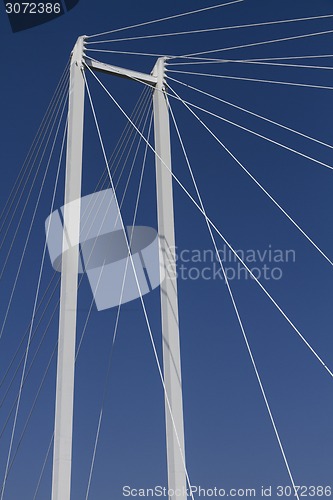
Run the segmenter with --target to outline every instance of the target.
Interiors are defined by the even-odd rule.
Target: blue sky
[[[208,487],[260,489],[262,485],[274,487],[291,484],[229,296],[222,279],[188,279],[189,267],[218,269],[218,262],[185,262],[191,250],[202,257],[213,248],[204,219],[178,186],[174,186],[178,262],[187,268],[179,284],[179,298],[187,467],[192,484]],[[170,100],[208,214],[233,247],[240,250],[293,252],[289,262],[266,262],[270,269],[281,268],[282,278],[262,280],[267,289],[328,366],[332,369],[332,266],[308,242],[179,101]],[[332,487],[333,407],[333,379],[255,283],[249,279],[233,279],[231,284],[296,484]],[[74,9],[57,20],[13,35],[2,7],[0,19],[2,46],[2,179],[0,191],[2,211],[77,37],[208,6],[209,2],[109,2],[81,0]],[[123,485],[145,488],[166,484],[166,467],[163,392],[139,300],[122,307],[90,496],[91,500],[121,499]],[[197,113],[205,123],[321,248],[332,260],[332,170],[203,113]],[[329,144],[333,144],[331,90],[177,74],[168,75]],[[76,377],[72,493],[73,500],[84,499],[103,392],[116,314],[116,309],[99,312],[93,307],[77,364]],[[60,148],[58,139],[44,187],[1,342],[0,355],[1,379],[30,321],[44,242],[44,222],[49,213]],[[333,14],[331,2],[246,0],[235,5],[120,33],[133,36]],[[105,46],[116,50],[178,55],[333,29],[331,18],[318,20],[194,35],[119,42]],[[17,500],[33,498],[53,428],[55,384],[55,361],[54,357],[8,478],[5,499]],[[182,98],[331,166],[332,150],[252,117],[170,81],[170,85]],[[20,227],[1,280],[1,318],[4,318],[47,163],[47,152],[25,209],[29,188],[25,188],[15,216],[0,253],[4,265],[17,227]],[[332,87],[331,70],[235,64],[179,66],[168,68]],[[331,54],[332,34],[224,52],[220,57],[257,58]],[[55,312],[24,387],[13,448],[14,453],[57,338],[57,316]],[[87,75],[108,155],[113,151],[126,121],[92,77]],[[83,185],[83,194],[92,193],[105,168],[87,98]],[[138,223],[157,227],[153,155],[148,153]],[[101,79],[128,114],[132,112],[142,90],[139,84],[102,75]],[[95,58],[150,73],[156,57],[93,53]],[[176,134],[172,128],[173,171],[191,193],[195,193]],[[124,222],[131,223],[144,149],[141,145],[123,210]],[[158,289],[145,298],[159,355],[161,348]],[[79,292],[78,335],[80,339],[91,303],[91,293],[86,277]],[[56,289],[27,357],[30,366],[59,297]],[[20,385],[17,375],[1,408],[0,422],[2,430]],[[4,474],[13,419],[13,414],[1,438],[0,477]],[[41,481],[38,499],[51,498],[51,456]],[[47,257],[42,281],[41,297],[54,274]],[[296,63],[332,66],[330,57],[296,61]],[[123,193],[133,155],[132,151],[119,184],[119,197]],[[56,209],[63,204],[63,167],[55,202]],[[18,364],[17,358],[0,390],[2,399]],[[217,238],[219,248],[223,250],[223,242]],[[262,268],[261,261],[250,265]],[[236,264],[226,263],[237,272]]]

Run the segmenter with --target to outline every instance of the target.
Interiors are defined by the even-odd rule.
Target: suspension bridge
[[[218,450],[206,458],[205,434],[219,441],[217,429],[228,429],[236,442],[224,435],[218,473],[225,484],[228,474],[235,480],[242,462],[240,448],[243,441],[250,476],[273,458],[272,465],[286,496],[330,496],[332,485],[326,471],[331,465],[330,402],[333,367],[329,329],[332,255],[330,248],[330,190],[333,145],[307,122],[304,103],[310,107],[308,96],[329,95],[333,54],[319,52],[333,33],[329,28],[333,14],[215,26],[225,8],[238,12],[244,0],[237,0],[78,38],[32,145],[3,208],[1,217],[3,301],[0,339],[5,346],[1,374],[1,427],[3,479],[0,498],[15,498],[15,483],[28,456],[36,465],[34,484],[25,498],[102,498],[92,491],[98,479],[97,462],[100,448],[112,447],[113,436],[104,413],[120,409],[115,425],[121,436],[117,444],[123,485],[143,477],[141,469],[134,474],[124,455],[137,457],[152,485],[166,477],[169,500],[195,498],[200,471],[217,467]],[[178,54],[151,52],[153,41],[212,36],[218,44],[216,48],[185,52],[180,41]],[[247,237],[242,245],[280,247],[279,253],[265,251],[276,271],[264,276],[235,239],[238,227]],[[105,279],[107,265],[120,261],[113,238],[100,251],[98,266],[91,264],[102,236],[117,229],[123,258],[120,279],[115,279],[115,267]],[[157,227],[158,247],[144,258],[143,245],[134,249],[135,237],[143,226]],[[178,249],[199,247],[185,280],[180,279],[179,268],[191,260]],[[39,242],[38,272],[34,278],[29,273],[33,241]],[[24,330],[16,322],[25,295],[31,311]],[[187,23],[203,15],[211,15],[212,27],[191,28]],[[217,279],[213,279],[204,257],[205,245],[212,252]],[[157,26],[187,20],[180,31],[157,31]],[[260,461],[245,430],[250,434],[260,433]],[[146,275],[156,258],[160,281]],[[114,479],[117,455],[110,459],[110,484]],[[73,476],[84,485],[73,494]],[[44,445],[33,446],[39,428]],[[278,407],[290,389],[285,412]],[[122,420],[138,425],[120,430]],[[292,267],[282,255],[293,254]],[[150,48],[140,52],[133,48],[140,44]],[[123,393],[129,394],[131,405],[126,406]],[[132,418],[122,415],[122,408],[131,411]],[[316,219],[308,224],[302,212]],[[115,83],[121,91],[119,98],[113,91]],[[80,442],[86,434],[90,438],[83,447]],[[131,318],[122,329],[122,316]],[[237,100],[241,87],[246,99]],[[223,401],[214,408],[211,398]],[[138,381],[134,394],[128,387]],[[29,282],[22,285],[22,276],[29,276]],[[88,395],[95,396],[95,409]],[[51,239],[58,229],[61,237]],[[103,460],[104,475],[109,464]],[[228,47],[228,37],[236,42]],[[278,168],[288,160],[288,168]],[[187,312],[182,321],[182,305]],[[316,108],[316,96],[310,102]],[[269,179],[277,180],[277,189]]]

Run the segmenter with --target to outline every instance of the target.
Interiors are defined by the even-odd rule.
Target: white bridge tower
[[[72,440],[77,304],[80,218],[80,203],[70,203],[81,198],[82,157],[83,143],[85,83],[83,74],[86,64],[93,71],[98,71],[142,82],[153,87],[153,99],[158,219],[158,228],[161,250],[161,265],[164,269],[165,277],[161,284],[161,299],[164,379],[165,390],[166,440],[167,448],[168,488],[179,493],[168,500],[186,500],[186,476],[181,371],[178,314],[178,302],[176,274],[174,221],[168,101],[165,89],[165,58],[158,59],[150,75],[91,60],[84,54],[84,37],[80,37],[77,41],[71,56],[67,147],[64,213],[64,226],[67,231],[68,240],[72,243],[71,249],[63,252],[61,278],[58,354],[56,400],[52,490],[52,500],[70,500],[71,494]]]

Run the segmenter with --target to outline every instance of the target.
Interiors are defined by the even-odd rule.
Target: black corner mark
[[[5,12],[6,12],[13,32],[17,32],[35,27],[58,18],[76,6],[80,0],[40,0],[36,2],[8,0],[4,0]]]
[[[63,0],[65,1],[65,5],[67,10],[71,10],[73,8],[78,4],[80,0]]]

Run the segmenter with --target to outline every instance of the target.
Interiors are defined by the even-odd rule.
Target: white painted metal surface
[[[171,168],[169,113],[164,78],[165,58],[159,58],[152,74],[157,77],[157,82],[153,97],[156,161],[156,174],[158,217],[158,227],[163,259],[162,263],[165,271],[165,278],[161,284],[161,297],[164,379],[167,396],[165,403],[168,474],[168,488],[178,493],[169,497],[170,500],[186,500],[186,491],[184,434],[181,370],[179,332],[178,305],[175,255],[175,244],[173,194]],[[172,417],[170,413],[171,407]]]
[[[93,70],[114,75],[117,76],[130,79],[151,85],[156,85],[157,81],[156,76],[143,73],[104,63],[98,61],[94,59],[89,58],[85,57],[85,63]]]
[[[63,252],[61,282],[59,328],[55,425],[53,464],[52,493],[52,500],[70,500],[72,446],[74,379],[76,328],[77,304],[78,272],[80,217],[80,202],[70,203],[75,200],[80,200],[81,193],[82,154],[84,111],[84,94],[85,90],[82,61],[83,55],[84,37],[80,37],[75,46],[71,57],[67,146],[64,225],[71,249]]]
[[[155,87],[153,98],[156,160],[156,176],[158,211],[158,229],[162,253],[161,272],[166,274],[161,284],[161,298],[164,378],[166,393],[165,401],[168,474],[168,487],[176,493],[169,500],[186,500],[186,480],[182,391],[178,313],[178,303],[175,256],[175,245],[173,199],[171,166],[169,113],[164,81],[165,58],[159,58],[151,75],[106,64],[84,57],[84,37],[80,37],[75,46],[71,58],[68,133],[66,174],[64,223],[67,239],[63,244],[66,249],[63,253],[62,263],[57,380],[52,492],[52,500],[70,500],[74,386],[75,351],[80,228],[80,202],[70,203],[81,198],[82,156],[84,112],[84,93],[83,60],[91,69],[131,79],[137,80]],[[71,247],[68,251],[68,241]]]

